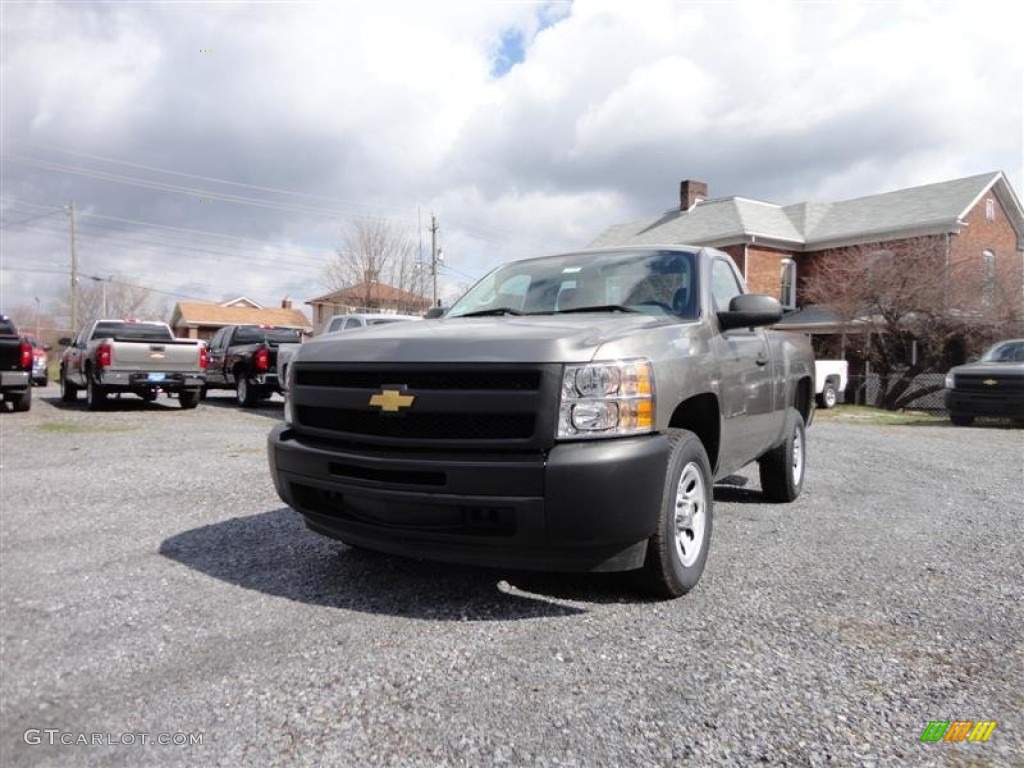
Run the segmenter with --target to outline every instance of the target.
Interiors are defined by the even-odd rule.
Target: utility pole
[[[437,244],[437,235],[439,228],[436,217],[432,212],[430,229],[431,235],[431,264],[432,286],[432,302],[431,306],[437,306],[438,295],[437,286],[437,274],[439,255]]]
[[[70,245],[71,257],[70,290],[71,331],[72,335],[78,331],[78,307],[77,284],[78,280],[77,269],[77,257],[75,231],[75,202],[72,200],[69,207],[70,219]]]

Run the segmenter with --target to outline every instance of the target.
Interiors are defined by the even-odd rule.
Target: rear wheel
[[[200,399],[200,390],[184,390],[180,392],[178,397],[180,405],[182,409],[193,409],[197,407]]]
[[[61,368],[60,374],[61,400],[64,402],[73,402],[77,399],[78,387],[67,380],[65,369]]]
[[[976,418],[971,415],[960,413],[950,413],[950,420],[953,425],[958,426],[971,426]]]
[[[259,393],[258,388],[252,386],[244,373],[239,373],[236,378],[236,399],[238,404],[244,407],[251,407],[255,405],[259,397]]]
[[[86,397],[88,410],[100,410],[106,403],[107,393],[105,388],[101,385],[95,382],[90,374],[87,378]]]
[[[834,408],[838,401],[838,393],[835,384],[827,381],[819,398],[819,403],[823,408],[828,409]]]
[[[763,495],[770,501],[781,502],[789,502],[794,500],[801,494],[804,477],[806,450],[806,433],[803,418],[797,409],[790,407],[786,415],[786,437],[782,443],[762,456],[759,460],[760,477]]]
[[[23,391],[15,395],[10,396],[13,406],[13,410],[16,412],[25,412],[29,411],[31,407],[32,393],[31,385]]]
[[[702,443],[693,432],[669,429],[670,452],[657,529],[649,541],[645,563],[640,575],[647,590],[661,597],[674,598],[689,592],[699,582],[705,566],[712,529],[713,507],[712,475],[708,458]]]

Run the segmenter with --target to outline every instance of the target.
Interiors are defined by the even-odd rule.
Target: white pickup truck
[[[61,398],[66,402],[74,402],[80,389],[86,390],[88,408],[93,411],[102,408],[109,393],[131,392],[148,401],[154,400],[160,391],[177,394],[181,408],[196,408],[206,378],[207,352],[204,342],[192,339],[176,339],[167,323],[130,320],[98,320],[84,327],[75,339],[65,338],[59,341],[66,348],[62,355],[60,367]]]
[[[844,360],[815,360],[815,391],[818,404],[822,408],[831,409],[839,402],[840,394],[846,389],[848,378],[848,363]]]

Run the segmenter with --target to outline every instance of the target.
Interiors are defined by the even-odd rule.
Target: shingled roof
[[[713,246],[756,242],[801,251],[913,236],[958,232],[963,219],[985,194],[998,196],[1020,239],[1024,243],[1024,215],[1020,203],[1002,172],[992,172],[975,176],[832,203],[805,202],[784,206],[738,197],[701,201],[687,210],[674,209],[657,218],[640,220],[610,227],[590,245],[599,247],[632,244],[682,243]]]
[[[173,313],[171,323],[172,327],[222,326],[240,324],[262,324],[288,328],[309,328],[313,325],[301,310],[281,308],[259,309],[247,306],[223,306],[218,304],[198,302],[178,302]]]
[[[384,283],[373,282],[369,283],[365,282],[311,299],[305,304],[347,304],[362,302],[369,298],[376,303],[391,305],[404,305],[427,308],[430,304],[429,299]]]

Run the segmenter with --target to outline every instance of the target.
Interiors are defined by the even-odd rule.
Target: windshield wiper
[[[501,307],[471,312],[460,315],[457,317],[478,317],[500,315],[511,315],[520,316],[524,314],[522,311],[508,307]]]
[[[567,313],[594,312],[614,312],[635,313],[639,310],[623,305],[617,304],[609,304],[607,305],[601,305],[577,307],[566,309],[556,310],[554,314]]]

